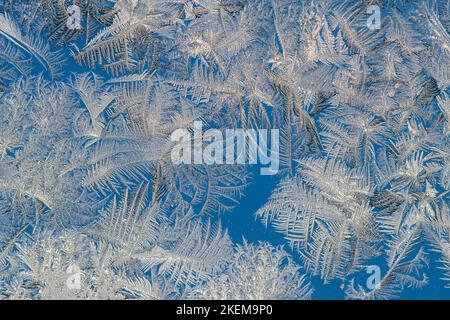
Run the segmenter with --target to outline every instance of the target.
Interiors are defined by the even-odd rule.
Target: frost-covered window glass
[[[450,154],[450,15],[450,6],[445,0],[0,0],[0,299],[200,299],[217,300],[450,298]]]

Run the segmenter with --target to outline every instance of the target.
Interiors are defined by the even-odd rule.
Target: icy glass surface
[[[439,0],[0,0],[0,299],[450,299],[450,194],[449,1]]]

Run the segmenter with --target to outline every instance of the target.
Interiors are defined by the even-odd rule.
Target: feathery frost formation
[[[435,281],[438,287],[450,287],[450,120],[449,73],[450,43],[450,9],[446,0],[71,0],[0,0],[0,297],[6,299],[314,299],[328,285],[345,299],[391,299]],[[269,178],[277,183],[262,206],[253,210],[240,205],[248,189],[260,185],[258,170],[251,164],[173,164],[171,133],[183,127],[192,132],[194,121],[202,121],[205,127],[224,129],[277,129],[280,133],[280,171]],[[224,227],[223,217],[234,211],[266,227],[256,242],[230,236],[234,224]],[[278,246],[267,240],[269,234],[282,236],[285,246]],[[368,270],[378,270],[371,279]]]

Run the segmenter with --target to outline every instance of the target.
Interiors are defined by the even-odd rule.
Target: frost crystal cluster
[[[450,5],[443,0],[0,0],[0,299],[377,299],[450,297],[450,196],[450,69]],[[194,123],[200,123],[207,129],[259,132],[277,131],[277,169],[267,176],[259,174],[262,165],[254,159],[231,162],[217,160],[213,163],[173,161],[171,154],[176,144],[170,136],[179,129],[193,137],[189,147],[201,138],[206,143],[221,143],[212,137],[196,137]],[[247,141],[243,150],[256,146]]]

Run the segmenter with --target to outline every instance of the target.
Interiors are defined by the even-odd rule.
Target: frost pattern
[[[80,28],[70,28],[67,0],[0,0],[0,298],[9,299],[311,299],[324,285],[340,283],[336,289],[347,299],[392,299],[413,288],[425,288],[432,277],[441,277],[440,286],[450,287],[450,189],[449,6],[444,0],[319,0],[72,0],[81,12]],[[240,206],[247,190],[261,184],[252,165],[173,165],[170,155],[173,145],[169,135],[178,128],[192,129],[194,120],[213,128],[280,129],[280,170],[268,200],[254,213]],[[221,219],[236,210],[242,215],[253,215],[268,233],[282,235],[286,246],[273,245],[264,236],[254,243],[231,236]],[[366,267],[375,263],[383,269],[376,288],[367,288],[364,278]],[[381,7],[381,29],[368,28],[368,6]],[[67,282],[78,276],[76,289]],[[443,269],[438,275],[428,272],[432,268]]]

